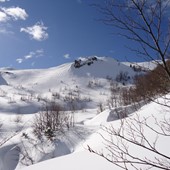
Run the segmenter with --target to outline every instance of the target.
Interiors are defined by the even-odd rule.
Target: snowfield
[[[119,170],[120,168],[114,165],[103,158],[94,154],[89,151],[89,147],[97,151],[109,154],[104,145],[105,141],[102,136],[106,139],[111,138],[103,128],[112,127],[119,129],[122,122],[117,115],[117,111],[126,110],[128,117],[122,120],[133,125],[135,124],[135,119],[146,120],[149,125],[154,129],[158,128],[154,120],[163,121],[165,116],[168,121],[170,117],[168,108],[152,102],[146,105],[142,104],[137,111],[131,106],[121,107],[116,108],[109,105],[110,89],[110,82],[112,81],[121,88],[131,87],[133,82],[133,77],[137,74],[141,74],[134,71],[131,67],[126,64],[121,63],[109,57],[96,57],[95,61],[85,58],[81,58],[81,67],[75,68],[74,63],[68,63],[54,68],[31,70],[0,69],[0,146],[0,170],[39,170],[37,169],[46,170],[69,170],[90,170],[94,169],[101,170],[109,170],[114,169]],[[56,140],[52,141],[43,139],[39,140],[33,135],[33,124],[35,117],[42,109],[44,103],[54,100],[62,106],[67,114],[73,114],[74,124],[69,130],[57,135]],[[170,139],[164,136],[158,136],[149,129],[144,126],[143,132],[153,144],[157,137],[157,147],[163,154],[170,155],[170,151],[167,149]],[[143,157],[149,156],[150,160],[154,159],[155,154],[128,143],[129,150],[136,155]],[[126,73],[127,79],[122,82],[116,82],[116,78],[121,72]],[[160,98],[159,101],[164,104],[164,99]],[[117,142],[117,138],[113,136],[113,140]],[[168,100],[165,104],[169,105]]]

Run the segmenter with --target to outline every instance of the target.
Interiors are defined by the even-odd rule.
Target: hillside
[[[51,99],[55,96],[59,94],[59,102],[64,103],[65,98],[69,96],[69,94],[78,95],[79,99],[82,101],[81,106],[78,106],[78,110],[79,109],[88,105],[88,108],[95,108],[98,103],[102,101],[102,102],[106,103],[110,92],[110,84],[108,79],[112,79],[114,81],[117,75],[121,72],[126,72],[130,79],[127,83],[132,81],[133,76],[136,74],[130,67],[120,63],[111,58],[101,57],[91,65],[85,65],[79,68],[75,68],[73,63],[69,63],[56,67],[47,69],[29,70],[9,70],[1,69],[1,84],[6,86],[0,87],[0,93],[6,94],[6,100],[15,100],[15,105],[20,105],[20,99],[27,100],[32,99],[35,106],[40,104],[36,102],[37,98],[42,98],[44,101],[46,98]],[[37,111],[35,107],[35,111],[33,109],[33,112]],[[87,102],[92,100],[92,103]],[[1,110],[4,110],[2,105]],[[30,107],[29,103],[26,104]],[[5,99],[3,96],[3,100]]]
[[[119,116],[117,115],[117,111],[126,110],[128,116],[135,116],[135,109],[131,106],[124,107],[119,107],[120,104],[119,93],[123,89],[133,86],[133,77],[137,74],[141,74],[126,64],[121,63],[109,57],[99,57],[93,56],[88,58],[80,58],[74,62],[61,65],[56,67],[45,69],[40,69],[18,70],[6,68],[0,69],[0,130],[0,134],[2,138],[0,141],[0,170],[18,170],[30,165],[42,162],[42,163],[28,167],[28,170],[41,169],[49,169],[55,169],[58,165],[60,170],[68,169],[105,169],[106,166],[108,170],[114,167],[113,165],[95,155],[90,154],[87,150],[87,144],[97,149],[101,149],[103,145],[102,140],[98,133],[103,133],[101,129],[101,125],[111,126],[112,125],[116,127],[120,124]],[[45,105],[51,102],[59,104],[61,108],[63,117],[62,124],[67,119],[71,120],[60,133],[55,134],[54,140],[49,139],[44,135],[48,129],[44,129],[40,137],[35,135],[35,124],[37,116],[42,114],[49,109]],[[158,111],[160,105],[151,104],[141,109],[137,114],[144,116],[151,116],[152,113]],[[110,105],[111,91],[111,86],[114,87],[115,99],[112,98],[112,105]],[[55,110],[49,110],[51,115]],[[80,162],[72,164],[73,161]],[[52,158],[56,159],[45,161]]]
[[[82,82],[79,80],[82,78],[86,80],[91,80],[92,78],[96,79],[98,78],[103,79],[101,78],[105,79],[108,77],[112,78],[114,80],[118,74],[122,71],[123,72],[128,72],[129,76],[134,76],[135,74],[133,70],[130,67],[118,62],[112,58],[106,57],[101,57],[97,59],[99,60],[94,61],[91,65],[86,64],[79,68],[75,68],[73,63],[69,63],[65,64],[52,68],[47,69],[29,70],[7,70],[1,69],[1,74],[7,82],[7,83],[12,85],[14,86],[21,85],[25,87],[42,90],[43,91],[47,90],[51,88],[56,88],[56,84],[58,87],[62,81],[66,83],[68,82],[69,83],[75,80],[78,83]],[[84,83],[80,84],[83,85]]]
[[[110,170],[114,169],[119,170],[123,169],[109,162],[105,159],[95,154],[89,152],[87,148],[87,146],[89,146],[96,150],[100,152],[104,150],[105,145],[103,144],[107,142],[101,137],[103,136],[107,139],[109,139],[109,135],[106,132],[99,128],[99,129],[88,138],[85,141],[85,142],[76,149],[74,153],[68,155],[42,162],[24,169],[25,170],[38,170],[36,169],[46,170],[50,168],[50,170],[55,170],[56,168],[62,170],[80,170],[78,169],[87,170],[92,170],[96,169],[101,170],[105,169]],[[159,105],[153,102],[141,108],[138,112],[134,112],[127,121],[132,121],[131,124],[136,123],[134,119],[139,119],[137,118],[143,119],[147,118],[147,122],[153,129],[157,129],[158,127],[155,122],[155,118],[157,120],[164,120],[165,116],[168,120],[170,117],[167,110],[167,112],[162,113],[162,109],[165,110],[168,108]],[[133,155],[135,155],[141,159],[143,157],[148,158],[154,161],[153,157],[154,153],[150,152],[145,149],[143,149],[134,145],[130,143],[126,143],[130,149],[128,150],[131,152],[136,154]],[[156,148],[164,154],[169,155],[170,155],[170,151],[168,150],[167,149],[167,145],[169,141],[170,143],[170,139],[165,136],[161,135],[157,136]],[[120,120],[116,120],[111,122],[107,122],[107,116],[104,118],[101,113],[98,117],[101,115],[101,119],[106,123],[103,124],[107,127],[111,126],[118,129],[119,125],[120,127],[121,122]],[[152,131],[146,127],[144,127],[143,131],[144,131],[143,135],[149,135],[149,141],[153,141],[154,142],[156,138],[156,134]],[[141,164],[138,168],[146,169],[146,166]],[[117,141],[117,139],[115,136],[114,140]],[[96,123],[98,123],[97,120],[99,119],[96,119]],[[92,122],[95,124],[95,121]],[[154,112],[154,116],[153,118],[153,114]],[[133,167],[129,168],[133,169]],[[152,169],[156,169],[158,168],[154,168]],[[98,135],[101,134],[102,136]],[[106,153],[108,152],[107,150]]]

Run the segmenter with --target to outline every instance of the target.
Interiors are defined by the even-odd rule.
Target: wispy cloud
[[[20,64],[24,61],[23,60],[22,58],[17,58],[16,61],[17,62]]]
[[[28,59],[41,57],[42,56],[44,55],[44,50],[43,49],[39,49],[33,52],[32,50],[28,55],[24,56],[24,59],[28,60]]]
[[[36,56],[35,54],[36,58],[43,56],[44,56],[44,50],[43,49],[40,49],[36,50]]]
[[[68,54],[65,54],[62,56],[66,59],[70,59],[70,54],[66,53]]]
[[[31,54],[24,56],[24,57],[26,60],[29,59],[33,58],[33,55],[29,55]]]
[[[43,49],[39,49],[37,50],[33,52],[34,51],[28,52],[30,53],[26,55],[21,58],[16,59],[16,62],[20,64],[27,60],[34,58],[38,58],[39,57],[44,56],[44,50]],[[36,63],[34,62],[33,62],[31,63]]]
[[[48,28],[44,26],[43,22],[39,22],[34,25],[30,27],[22,28],[21,27],[20,32],[24,32],[29,34],[31,36],[31,40],[32,39],[39,41],[42,41],[47,39],[48,37],[48,33],[46,31]]]

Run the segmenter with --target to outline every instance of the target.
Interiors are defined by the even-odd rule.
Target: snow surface
[[[76,170],[83,169],[81,170],[96,169],[101,170],[105,169],[109,170],[116,169],[121,169],[110,163],[103,158],[91,153],[87,150],[87,146],[91,146],[92,148],[97,150],[100,151],[103,146],[103,141],[99,133],[103,135],[105,135],[103,131],[99,128],[100,129],[90,136],[83,144],[84,145],[79,146],[75,152],[66,156],[61,156],[63,157],[56,158],[40,163],[34,165],[27,168],[24,168],[24,170],[35,170],[39,169],[44,170],[50,169],[53,170],[57,168],[57,169],[64,170]],[[155,103],[151,103],[143,107],[137,112],[132,115],[132,117],[136,117],[136,115],[147,118],[151,118],[147,121],[151,126],[152,127],[156,129],[157,126],[155,124],[154,119],[152,119],[153,113],[157,120],[163,120],[165,115],[166,115],[169,120],[170,116],[166,110],[163,114],[161,109],[165,110],[167,108],[161,107],[160,109],[160,105],[159,105]],[[107,122],[108,110],[103,112],[107,115],[104,119],[103,113],[102,113],[93,119],[97,119],[90,123],[98,124],[99,116],[102,120],[106,127],[111,125],[114,127],[118,127],[120,124],[120,120],[113,121],[111,122]],[[170,155],[170,151],[168,150],[167,149],[167,145],[170,141],[170,139],[169,139],[165,137],[161,137],[158,141],[158,147],[161,152],[165,154]],[[152,154],[147,152],[147,151],[137,147],[133,146],[133,148],[131,148],[131,151],[138,155],[142,155],[145,157],[152,157]],[[148,130],[144,132],[149,138],[150,141],[154,141],[156,137],[154,133]]]
[[[108,100],[110,96],[110,82],[111,80],[116,83],[115,80],[116,76],[122,71],[128,73],[130,80],[126,82],[126,86],[131,86],[133,76],[137,75],[132,68],[109,57],[97,57],[97,61],[95,61],[90,65],[85,65],[79,68],[75,68],[73,63],[67,63],[60,66],[47,69],[27,70],[17,70],[10,68],[4,68],[0,69],[0,133],[0,170],[31,170],[38,169],[45,170],[49,169],[72,170],[79,170],[96,169],[101,170],[105,169],[109,170],[114,169],[120,169],[104,159],[94,154],[90,153],[87,149],[87,145],[95,149],[99,150],[103,148],[103,142],[99,133],[107,135],[101,128],[101,125],[119,127],[120,123],[114,109],[108,107]],[[46,141],[44,142],[36,140],[32,134],[32,124],[34,117],[41,109],[45,101],[55,100],[64,106],[68,113],[72,112],[72,106],[68,100],[68,97],[75,98],[79,98],[73,102],[76,107],[74,111],[74,117],[75,125],[68,131],[64,134],[60,135],[55,142]],[[164,114],[162,114],[160,106],[154,103],[147,104],[149,105],[143,106],[137,113],[130,107],[126,108],[131,118],[137,114],[143,117],[150,117],[153,113],[158,119],[162,119],[168,111],[164,107]],[[35,165],[32,165],[31,159],[21,164],[21,150],[25,149],[31,157]],[[160,147],[163,151],[168,152],[165,147],[169,140],[160,140]],[[27,134],[31,140],[31,143],[23,137],[23,134]],[[1,146],[2,141],[1,139],[7,139],[11,136],[11,138]],[[102,104],[104,110],[102,113],[99,108],[99,104]],[[155,126],[152,119],[148,119],[151,123]],[[148,135],[152,138],[156,137],[151,134]],[[85,58],[80,58],[84,61],[88,60]],[[120,82],[119,86],[124,86]],[[16,135],[12,136],[15,132],[17,132]],[[32,166],[25,167],[30,164]],[[125,108],[119,108],[120,110]]]
[[[162,62],[161,60],[154,60],[156,61],[151,61],[137,62],[130,62],[132,63],[128,62],[123,62],[123,64],[125,64],[127,66],[133,66],[140,67],[145,70],[152,70],[156,68],[159,62],[160,65]]]

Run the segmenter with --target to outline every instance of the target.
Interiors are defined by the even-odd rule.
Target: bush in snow
[[[62,110],[61,106],[55,102],[49,102],[45,104],[42,111],[41,111],[36,115],[33,123],[34,133],[39,138],[41,138],[42,134],[46,136],[46,137],[51,140],[56,137],[57,132],[58,134],[63,132],[66,130],[68,130],[71,124],[71,116],[67,114],[63,111]]]

